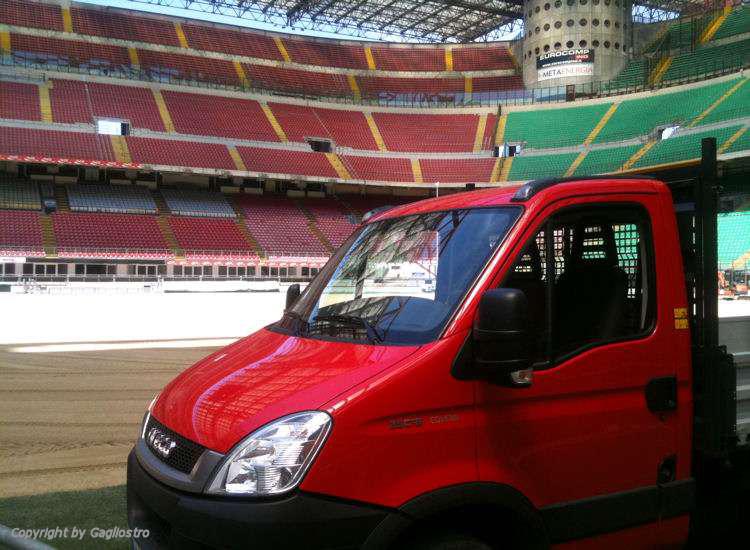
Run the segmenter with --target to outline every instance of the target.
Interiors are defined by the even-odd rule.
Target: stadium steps
[[[689,123],[687,127],[691,128],[702,121],[704,119],[738,90],[745,85],[748,79],[742,78],[726,92],[709,106],[705,110]]]
[[[712,39],[716,33],[726,20],[732,10],[732,6],[725,6],[723,10],[707,25],[701,34],[699,41],[700,44],[704,44]]]
[[[51,217],[47,214],[40,214],[40,222],[42,230],[43,245],[45,256],[49,258],[55,258],[58,256],[57,251],[57,244]]]
[[[160,190],[156,189],[152,189],[151,192],[152,197],[156,205],[158,214],[171,214],[171,211],[165,199]]]
[[[54,122],[51,102],[50,93],[51,83],[45,82],[38,85],[39,93],[39,107],[42,122],[50,123]]]
[[[70,210],[69,202],[66,189],[64,185],[54,185],[54,197],[56,202],[56,206],[57,210],[66,212]]]
[[[305,206],[301,201],[295,201],[297,206],[307,219],[307,223],[310,230],[318,239],[323,245],[329,253],[335,252],[335,248],[332,244],[319,228],[315,217]]]
[[[674,60],[674,56],[666,56],[660,60],[649,77],[649,84],[654,85],[658,84],[662,79]]]
[[[168,244],[176,260],[185,260],[185,252],[181,249],[169,222],[169,217],[165,214],[159,214],[157,217],[157,222],[164,239]]]
[[[229,203],[234,211],[236,216],[235,220],[240,231],[247,241],[251,246],[258,256],[259,258],[263,259],[267,258],[267,254],[250,230],[242,208],[231,197],[227,197]]]

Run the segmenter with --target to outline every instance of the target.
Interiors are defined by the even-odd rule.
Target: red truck
[[[475,191],[426,200],[373,214],[336,253],[300,296],[298,285],[290,287],[284,316],[277,322],[206,357],[167,385],[151,404],[128,464],[128,515],[131,528],[149,529],[149,537],[133,541],[137,548],[423,548],[446,549],[527,548],[669,548],[708,536],[713,523],[730,521],[747,468],[743,449],[747,434],[737,415],[736,363],[720,344],[716,297],[716,184],[710,154],[701,178],[672,185],[640,177],[540,180],[519,187]],[[750,323],[729,328],[737,351],[750,339]]]

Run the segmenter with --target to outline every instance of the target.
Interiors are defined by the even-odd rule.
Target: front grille
[[[156,457],[169,466],[183,473],[189,474],[202,454],[204,450],[202,446],[187,439],[168,428],[151,416],[146,427],[145,434],[145,443]],[[158,430],[161,435],[174,444],[166,457],[152,442],[149,437],[154,429]]]

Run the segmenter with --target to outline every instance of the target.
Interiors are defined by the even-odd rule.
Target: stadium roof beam
[[[503,39],[518,26],[523,16],[523,0],[281,0],[126,0],[129,4],[145,3],[253,20],[299,29],[323,31],[329,33],[342,33],[371,38],[400,36],[406,39],[443,42]],[[703,0],[635,0],[634,18],[638,21],[651,22],[674,18],[678,14],[686,14],[703,8]]]
[[[350,16],[354,12],[359,9],[370,0],[362,0],[348,10],[343,10],[336,20],[337,24],[343,19]]]

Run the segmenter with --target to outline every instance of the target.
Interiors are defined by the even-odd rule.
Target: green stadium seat
[[[587,176],[615,172],[631,157],[643,146],[641,145],[628,145],[630,146],[602,149],[594,150],[590,151],[575,171],[573,175],[578,176]]]
[[[626,100],[622,102],[594,141],[600,143],[625,140],[639,136],[646,135],[659,126],[669,124],[687,124],[700,114],[734,85],[737,81],[732,80],[678,92],[660,94],[644,98]]]
[[[717,148],[733,134],[737,131],[740,126],[731,127],[709,130],[685,136],[680,135],[659,141],[633,165],[633,168],[653,166],[662,164],[699,158],[702,137],[717,137]]]
[[[504,137],[505,142],[525,142],[528,148],[549,148],[570,146],[582,143],[612,104],[606,103],[573,108],[512,112],[508,114]]]
[[[729,37],[750,32],[750,6],[738,6],[733,9],[724,22],[713,36],[712,40],[718,40]]]
[[[565,173],[571,164],[579,154],[575,153],[565,153],[563,154],[554,154],[530,156],[519,156],[513,157],[513,161],[509,175],[509,181],[522,181],[544,177],[559,176]]]

